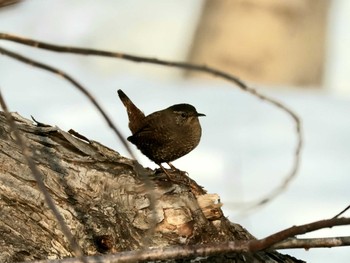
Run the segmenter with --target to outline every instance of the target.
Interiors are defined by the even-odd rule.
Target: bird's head
[[[189,104],[177,104],[168,108],[167,110],[171,111],[175,117],[176,124],[181,125],[189,125],[194,122],[198,123],[198,117],[205,116],[207,115],[200,113],[198,113],[195,107]]]

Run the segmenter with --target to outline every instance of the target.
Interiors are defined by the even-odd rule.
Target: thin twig
[[[0,53],[8,56],[20,61],[28,64],[48,71],[58,75],[64,78],[83,93],[97,109],[103,117],[110,127],[115,133],[121,141],[123,145],[126,149],[132,158],[136,160],[136,158],[131,149],[129,145],[126,141],[121,133],[113,123],[107,114],[96,100],[90,93],[90,92],[74,79],[63,71],[42,63],[29,58],[18,54],[8,50],[0,46]]]
[[[348,210],[350,209],[350,205],[348,206],[336,215],[332,218],[337,218],[343,214]]]
[[[256,89],[249,87],[242,81],[238,78],[225,72],[206,66],[187,63],[162,60],[154,58],[144,57],[117,52],[112,52],[87,48],[70,47],[51,44],[39,41],[4,33],[0,33],[0,39],[11,41],[34,47],[62,53],[69,53],[85,55],[92,55],[116,58],[142,63],[147,63],[190,70],[206,73],[224,79],[237,85],[240,89],[249,93],[264,101],[268,102],[290,115],[295,122],[295,126],[297,141],[294,153],[294,159],[292,167],[290,171],[279,186],[278,186],[265,196],[257,201],[250,202],[250,206],[253,207],[259,206],[267,203],[285,190],[291,180],[295,178],[300,165],[301,153],[303,143],[301,127],[301,122],[298,116],[290,109],[282,103],[259,92]]]
[[[349,235],[344,237],[338,237],[316,238],[301,239],[295,238],[290,238],[284,241],[282,241],[274,245],[270,248],[268,249],[294,249],[301,248],[305,249],[316,248],[336,247],[345,246],[350,246],[350,239]]]
[[[250,245],[250,251],[257,251],[266,249],[273,246],[277,243],[292,237],[325,228],[330,228],[335,226],[346,225],[350,225],[350,218],[332,218],[330,219],[322,220],[307,224],[296,226],[291,227],[271,235],[263,239],[252,241]]]
[[[71,233],[69,228],[65,222],[63,217],[59,212],[54,202],[46,188],[46,187],[42,180],[43,176],[39,169],[37,167],[34,161],[31,156],[31,152],[25,143],[18,129],[16,124],[8,110],[7,106],[0,90],[0,104],[5,114],[7,120],[15,136],[17,143],[21,149],[24,156],[29,166],[41,192],[43,193],[45,202],[48,206],[59,224],[62,231],[64,235],[68,240],[70,246],[78,260],[83,262],[87,262],[83,256],[84,255],[80,247]]]

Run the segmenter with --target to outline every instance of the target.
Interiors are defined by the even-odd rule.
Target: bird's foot
[[[160,166],[160,169],[157,169],[157,172],[162,172],[163,175],[164,173],[169,182],[172,182],[178,184],[182,184],[188,186],[195,195],[202,195],[206,193],[202,186],[200,186],[193,180],[189,177],[187,172],[183,171],[182,171],[178,169],[172,165],[168,165],[172,168],[170,169],[166,169],[161,165],[157,164]]]
[[[171,164],[169,165],[171,169],[167,169],[162,166],[163,165],[158,164],[160,168],[158,171],[161,170],[166,176],[168,180],[173,182],[176,183],[181,183],[187,185],[189,185],[189,182],[187,172],[183,171],[182,171],[178,169],[172,165]]]
[[[171,169],[171,171],[175,171],[180,173],[186,176],[188,176],[188,173],[185,171],[183,171],[177,168],[169,162],[167,163]]]
[[[169,162],[167,163],[171,169],[172,170],[178,170],[176,167]]]

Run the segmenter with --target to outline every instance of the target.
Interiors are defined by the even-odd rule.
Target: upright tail
[[[145,117],[144,113],[138,108],[136,106],[129,98],[120,88],[117,92],[120,99],[124,105],[126,107],[129,120],[129,128],[133,135],[134,134],[143,126],[143,122]]]

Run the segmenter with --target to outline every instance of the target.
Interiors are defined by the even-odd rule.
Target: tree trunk
[[[11,114],[31,150],[31,154],[43,176],[43,180],[55,203],[85,255],[94,255],[104,253],[114,253],[146,247],[165,247],[170,245],[199,244],[238,240],[246,240],[255,238],[239,225],[229,222],[222,214],[218,196],[208,194],[192,181],[188,184],[178,184],[168,180],[163,174],[155,175],[154,171],[136,166],[134,161],[121,156],[116,152],[98,143],[48,125],[36,124],[16,114]],[[46,205],[23,155],[15,140],[4,114],[0,113],[0,262],[13,262],[37,259],[54,259],[74,256],[52,213]],[[258,252],[216,256],[217,257],[202,259],[202,262],[301,262],[291,257],[274,252]]]

